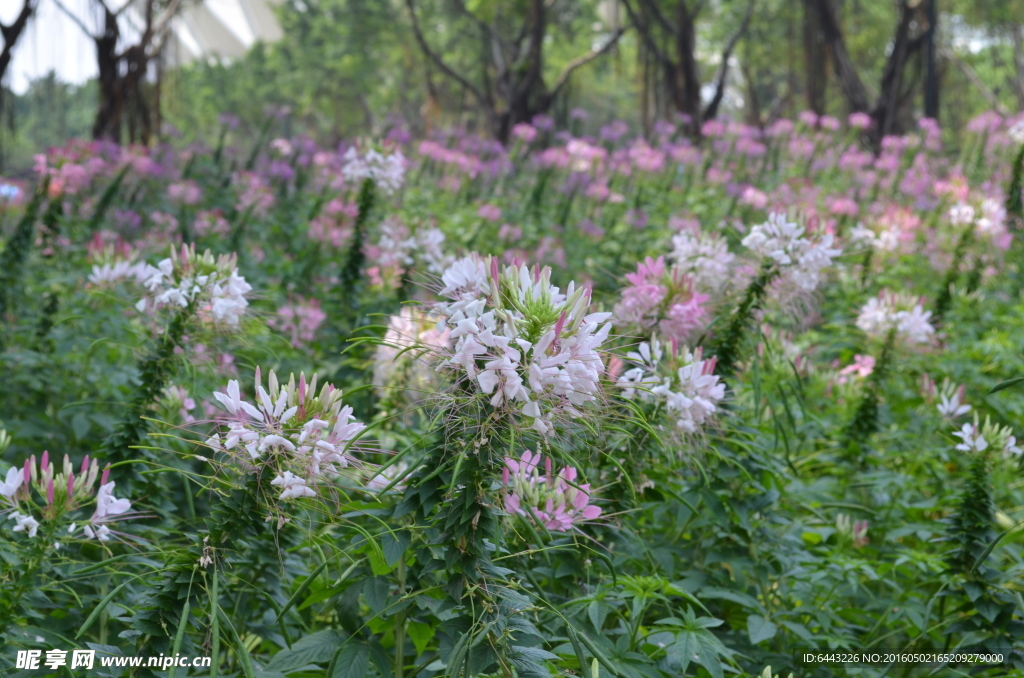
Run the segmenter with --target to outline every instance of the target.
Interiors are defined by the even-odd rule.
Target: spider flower
[[[691,276],[699,288],[711,291],[719,291],[730,284],[732,278],[731,274],[735,256],[728,249],[727,241],[718,234],[701,232],[698,225],[697,231],[683,231],[672,237],[673,250],[669,257],[678,272]]]
[[[704,305],[710,297],[695,290],[693,278],[674,269],[667,270],[663,256],[655,260],[649,257],[640,264],[637,271],[626,275],[628,285],[623,289],[619,303],[615,307],[616,322],[628,327],[630,331],[645,335],[655,329],[660,335],[685,342],[689,337],[703,329],[706,323],[707,313]]]
[[[568,532],[581,522],[595,519],[601,515],[602,509],[591,503],[590,484],[577,484],[578,470],[572,467],[563,467],[556,476],[553,472],[551,460],[525,450],[519,460],[506,458],[503,473],[503,483],[511,489],[504,495],[504,505],[507,513],[535,521],[548,530],[556,532]],[[540,467],[543,460],[545,469],[542,475]]]
[[[48,452],[44,452],[38,463],[34,454],[20,467],[11,467],[4,475],[0,474],[0,515],[15,522],[11,532],[24,532],[28,538],[35,538],[41,529],[50,538],[74,537],[81,522],[85,538],[106,542],[116,533],[109,528],[111,524],[138,516],[129,500],[114,496],[115,482],[109,480],[109,468],[100,473],[98,461],[85,456],[76,475],[68,455],[64,456],[61,469],[58,473]],[[90,517],[88,507],[94,507]],[[98,478],[100,487],[96,489]]]
[[[269,375],[268,388],[264,388],[258,368],[255,377],[255,405],[245,399],[236,380],[230,381],[225,392],[217,392],[213,394],[231,416],[222,419],[220,429],[205,442],[206,446],[226,454],[245,472],[268,473],[274,476],[270,484],[281,489],[279,501],[317,495],[316,487],[340,475],[345,468],[362,465],[354,455],[358,451],[355,441],[366,425],[355,420],[352,407],[342,403],[342,391],[327,383],[316,394],[317,378],[315,373],[308,384],[303,373],[297,381],[293,373],[287,384],[281,384],[272,370]]]
[[[202,312],[203,316],[219,325],[236,327],[248,304],[245,295],[253,289],[238,273],[235,255],[221,255],[216,258],[207,250],[203,255],[197,255],[194,245],[188,246],[183,245],[179,254],[172,248],[170,257],[163,260],[155,267],[147,266],[144,284],[148,292],[135,306],[141,312],[153,311],[165,307],[191,308]]]
[[[346,151],[343,160],[342,174],[347,181],[357,184],[367,179],[373,180],[378,190],[387,195],[391,195],[400,188],[404,182],[405,168],[405,159],[402,153],[397,149],[383,153],[373,148],[362,151],[354,145]]]
[[[443,274],[441,295],[449,300],[434,304],[434,311],[442,316],[438,329],[449,328],[453,347],[445,352],[438,369],[449,370],[470,381],[476,391],[488,397],[490,406],[532,420],[532,427],[544,436],[553,433],[556,420],[582,417],[579,407],[598,398],[600,374],[605,370],[599,351],[609,334],[611,313],[590,313],[590,290],[570,283],[564,293],[550,282],[551,268],[507,266],[501,271],[497,258],[472,255],[454,262]]]
[[[676,428],[683,434],[696,434],[712,419],[725,395],[725,386],[714,373],[716,362],[715,358],[704,359],[700,347],[693,353],[673,341],[671,354],[666,361],[661,343],[655,338],[650,342],[641,343],[637,352],[630,352],[627,356],[636,366],[624,372],[616,384],[623,389],[623,397],[661,405],[674,420]]]
[[[928,344],[936,331],[930,322],[931,311],[924,311],[921,300],[906,294],[882,290],[878,296],[869,300],[861,309],[856,322],[856,326],[870,336],[881,338],[887,336],[889,332],[894,332],[897,340],[908,345]]]
[[[994,423],[986,416],[984,425],[980,425],[976,414],[974,422],[964,424],[961,429],[951,434],[962,441],[954,447],[959,451],[978,454],[985,452],[990,447],[1001,452],[1005,456],[1011,458],[1019,458],[1024,452],[1018,443],[1011,429]]]
[[[842,250],[832,248],[833,238],[832,234],[823,234],[815,240],[805,236],[805,227],[788,220],[785,214],[771,212],[767,222],[754,226],[742,242],[744,246],[778,268],[781,278],[804,292],[814,291],[821,282],[821,273]]]

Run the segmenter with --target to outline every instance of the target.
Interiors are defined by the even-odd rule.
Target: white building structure
[[[280,0],[184,0],[182,10],[172,24],[173,37],[168,42],[166,57],[172,64],[185,64],[198,59],[230,59],[240,56],[256,41],[273,42],[282,36],[273,8]],[[32,81],[54,71],[60,81],[76,84],[83,83],[97,74],[95,45],[78,24],[62,11],[55,0],[38,0],[37,9],[14,50],[5,83],[18,93],[23,93]],[[102,11],[95,0],[62,0],[62,4],[96,35],[102,26]],[[142,24],[141,14],[131,5],[122,16],[122,40],[133,40]],[[0,21],[10,23],[20,12],[23,0],[0,0]],[[130,2],[141,8],[142,0],[106,0],[113,9]]]

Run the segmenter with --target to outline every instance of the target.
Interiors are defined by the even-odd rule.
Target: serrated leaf
[[[390,582],[385,578],[377,576],[366,582],[363,588],[363,594],[367,604],[375,614],[379,613],[386,607],[388,594],[390,587]]]
[[[404,530],[399,530],[393,533],[384,533],[382,536],[382,549],[387,565],[393,567],[402,559],[410,543],[410,535]]]
[[[370,652],[368,646],[361,642],[351,642],[343,648],[337,658],[332,678],[365,678],[370,666]]]
[[[747,619],[747,628],[750,642],[755,645],[764,641],[769,640],[775,636],[777,632],[777,626],[770,621],[759,615],[750,615]]]
[[[333,629],[328,629],[315,632],[295,642],[290,650],[283,650],[274,655],[266,666],[265,670],[286,673],[311,664],[327,664],[336,653],[343,642],[345,637],[341,632]]]

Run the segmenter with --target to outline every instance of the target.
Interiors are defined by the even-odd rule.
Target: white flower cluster
[[[100,265],[93,265],[88,279],[89,283],[99,286],[112,285],[124,280],[130,280],[140,285],[144,284],[152,275],[150,266],[144,262],[135,262],[122,259]]]
[[[909,345],[927,344],[936,332],[930,322],[931,311],[924,311],[921,300],[908,295],[883,290],[878,296],[869,300],[862,308],[856,321],[856,326],[869,335],[876,337],[884,337],[894,330],[897,339]]]
[[[833,239],[832,234],[823,234],[815,241],[803,236],[806,228],[794,222],[790,222],[785,214],[777,213],[770,213],[767,222],[752,227],[748,235],[742,240],[742,244],[755,253],[773,262],[779,268],[783,280],[806,292],[814,291],[820,283],[822,270],[829,266],[833,258],[841,254],[841,249],[832,249]]]
[[[245,468],[265,467],[276,475],[270,484],[281,488],[280,500],[317,495],[312,486],[322,479],[331,479],[357,461],[350,455],[355,438],[365,429],[365,425],[355,421],[351,407],[342,404],[341,391],[330,384],[324,384],[319,394],[315,392],[317,379],[315,373],[308,385],[303,374],[297,381],[293,374],[287,385],[280,385],[274,372],[269,373],[268,390],[263,388],[258,368],[255,379],[256,407],[241,396],[238,381],[229,381],[226,393],[215,392],[214,396],[233,417],[224,422],[227,430],[213,436],[206,441],[207,447],[232,454],[242,450],[246,454],[239,460]]]
[[[1001,201],[990,197],[985,197],[981,203],[980,214],[975,221],[978,231],[982,235],[988,237],[996,237],[1006,232],[1006,219],[1007,215],[1005,206]]]
[[[901,248],[906,231],[902,230],[900,222],[893,220],[874,220],[870,227],[859,221],[850,232],[848,242],[852,244],[871,248],[882,253],[895,252]]]
[[[728,249],[728,245],[725,239],[717,234],[681,232],[672,237],[673,252],[668,257],[682,273],[691,275],[699,288],[706,290],[720,290],[730,282],[732,267],[735,256]]]
[[[984,197],[976,202],[977,207],[967,202],[960,202],[952,206],[948,212],[950,223],[955,226],[964,226],[973,225],[977,235],[990,241],[1002,249],[1008,248],[1012,238],[1009,234],[1006,221],[1007,217],[1005,206],[1002,201],[991,197]]]
[[[343,157],[344,164],[342,168],[342,174],[347,182],[357,184],[367,179],[372,179],[380,191],[387,195],[391,195],[403,186],[405,171],[405,159],[402,153],[397,149],[385,155],[372,148],[362,153],[354,146],[349,148]]]
[[[589,313],[590,291],[571,282],[564,293],[550,282],[551,269],[508,266],[501,272],[496,258],[473,255],[457,261],[443,273],[441,295],[450,299],[433,307],[443,318],[438,328],[448,327],[455,345],[439,367],[463,372],[490,400],[491,407],[515,410],[532,420],[532,428],[545,435],[552,433],[556,419],[563,416],[577,417],[581,414],[576,408],[596,399],[604,364],[598,351],[609,334],[611,313]]]
[[[16,521],[12,532],[23,532],[30,538],[34,538],[43,523],[48,523],[47,532],[65,534],[64,526],[70,523],[66,531],[67,535],[74,536],[78,526],[71,517],[79,508],[92,502],[95,483],[100,477],[100,486],[95,495],[95,510],[83,530],[86,537],[104,542],[110,540],[113,533],[107,524],[131,518],[138,514],[129,513],[133,504],[127,499],[114,497],[115,482],[108,481],[109,469],[100,474],[98,462],[86,456],[82,462],[78,475],[75,474],[68,456],[64,456],[62,473],[57,471],[46,451],[37,466],[34,455],[21,468],[11,467],[0,483],[1,510],[4,503],[10,510],[8,519]],[[33,511],[44,518],[42,523],[31,515]],[[60,548],[60,543],[55,543],[54,548]]]
[[[973,407],[965,402],[965,386],[961,384],[959,387],[950,383],[947,378],[942,389],[939,393],[940,401],[937,408],[941,416],[952,421],[970,412]]]
[[[111,533],[109,527],[105,524],[115,517],[127,513],[131,508],[131,502],[124,498],[117,498],[112,494],[116,483],[112,481],[101,485],[97,494],[95,511],[88,524],[82,530],[90,539],[94,538],[100,541],[109,541]],[[73,533],[76,526],[72,524],[68,533]]]
[[[172,249],[170,258],[162,260],[157,267],[147,266],[144,284],[149,293],[136,304],[137,311],[144,312],[148,309],[157,309],[167,305],[185,308],[190,306],[208,316],[215,323],[235,328],[248,305],[245,295],[253,289],[238,273],[235,255],[221,255],[215,259],[209,251],[197,257],[194,246],[189,247],[183,246],[180,255]]]
[[[664,355],[660,342],[655,337],[650,343],[644,342],[640,344],[637,351],[628,353],[627,358],[634,362],[637,366],[627,370],[619,377],[617,384],[623,391],[624,397],[631,399],[635,398],[643,402],[662,404],[682,433],[697,434],[718,410],[718,404],[725,398],[725,386],[714,373],[716,358],[703,359],[701,348],[692,355],[684,345],[670,362],[674,365],[680,365],[671,377],[662,377],[658,374]]]
[[[418,228],[414,233],[410,233],[408,228],[395,219],[388,218],[380,226],[380,236],[375,249],[375,262],[381,266],[405,270],[418,264],[426,271],[439,276],[453,262],[453,257],[445,253],[443,248],[445,236],[441,230],[435,227]]]
[[[977,416],[975,422],[964,424],[960,430],[953,432],[953,436],[961,439],[961,443],[956,445],[956,449],[965,452],[981,453],[988,449],[990,445],[999,450],[1007,457],[1019,457],[1024,451],[1018,444],[1009,427],[1003,427],[992,423],[987,416],[983,426],[979,426]]]
[[[1017,120],[1007,131],[1010,140],[1017,144],[1024,144],[1024,117]]]

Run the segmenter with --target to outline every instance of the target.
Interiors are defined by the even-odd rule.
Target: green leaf
[[[512,650],[534,661],[557,660],[558,656],[541,648],[521,646],[512,646]]]
[[[364,643],[357,643],[353,642],[343,648],[337,658],[332,678],[364,678],[369,671],[370,659],[370,652],[368,646]]]
[[[421,622],[410,622],[406,628],[406,634],[412,641],[419,655],[423,655],[436,632],[432,626]]]
[[[410,537],[407,531],[402,530],[391,533],[384,533],[382,536],[382,548],[385,560],[388,566],[395,566],[403,557],[410,542]]]
[[[266,666],[266,670],[286,673],[311,664],[327,664],[336,653],[346,638],[341,632],[333,629],[327,629],[316,632],[298,640],[293,646],[291,650],[283,650],[274,655]]]
[[[694,659],[694,655],[699,652],[700,646],[695,633],[687,631],[679,634],[673,647],[679,666],[680,675],[684,675],[690,663]]]
[[[990,390],[986,395],[990,395],[1024,382],[1024,377],[1016,377],[999,383]]]
[[[588,606],[588,616],[596,631],[600,632],[603,626],[608,614],[612,609],[610,605],[601,601],[593,601]]]
[[[749,615],[747,619],[747,628],[749,637],[752,644],[757,644],[764,641],[769,640],[775,636],[777,632],[777,626],[760,615]]]
[[[380,613],[386,606],[390,584],[389,580],[383,577],[376,577],[366,582],[363,587],[363,594],[367,604],[375,614]]]
[[[700,645],[701,649],[698,655],[698,661],[706,668],[713,678],[723,678],[723,670],[717,647],[712,641],[714,637],[710,639],[698,636],[698,641]]]

